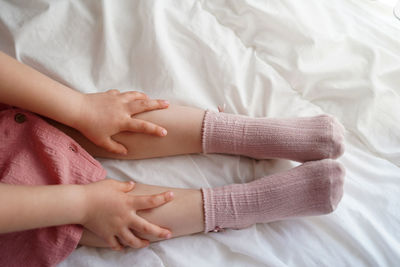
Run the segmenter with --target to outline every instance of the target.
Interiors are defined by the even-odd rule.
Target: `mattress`
[[[155,243],[142,250],[127,249],[122,252],[84,247],[77,248],[60,266],[349,266],[394,266],[400,262],[400,88],[400,22],[392,12],[397,1],[341,0],[332,1],[324,0],[290,1],[225,0],[73,1],[1,1],[0,6],[0,50],[77,90],[88,93],[105,91],[112,88],[143,91],[153,98],[168,99],[171,103],[216,110],[218,105],[226,105],[225,112],[258,117],[293,117],[332,114],[345,126],[346,153],[338,160],[347,168],[343,199],[335,212],[329,215],[292,219],[265,224],[258,224],[243,230],[228,230],[221,233],[197,234]],[[111,178],[172,187],[196,188],[246,182],[295,166],[294,162],[282,160],[254,160],[239,156],[198,154],[143,160],[121,160],[99,159]]]

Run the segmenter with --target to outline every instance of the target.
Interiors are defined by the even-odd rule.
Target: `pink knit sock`
[[[231,228],[238,229],[246,227],[256,223],[265,223],[293,217],[325,214],[333,211],[339,203],[343,193],[343,184],[345,171],[341,164],[331,159],[326,159],[319,161],[307,162],[300,166],[285,172],[268,176],[246,184],[236,184],[210,189],[202,189],[204,205],[205,227],[205,232],[214,231],[225,228]]]
[[[224,153],[229,154],[242,155],[258,159],[279,158],[283,158],[301,162],[316,160],[327,158],[336,158],[343,154],[344,148],[343,139],[343,127],[332,117],[325,115],[312,117],[281,119],[269,118],[250,118],[245,116],[223,113],[218,113],[210,111],[206,111],[203,123],[203,131],[202,140],[204,153]]]

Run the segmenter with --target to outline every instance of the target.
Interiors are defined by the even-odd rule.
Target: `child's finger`
[[[125,100],[131,102],[129,101],[140,100],[144,100],[150,98],[147,95],[141,92],[133,91],[129,91],[121,94],[124,98]]]
[[[111,236],[111,237],[106,240],[106,241],[110,247],[111,249],[116,250],[120,250],[122,249],[122,245],[119,242],[115,236]]]
[[[173,196],[173,192],[170,191],[162,193],[148,196],[132,196],[134,199],[133,203],[133,207],[137,210],[141,210],[159,207],[160,206],[172,200],[174,195]]]
[[[149,245],[149,241],[140,239],[133,234],[129,229],[124,229],[118,236],[121,241],[122,239],[124,243],[129,246],[133,248],[141,248],[145,247]]]
[[[136,114],[141,113],[145,111],[149,111],[157,109],[163,109],[168,107],[169,106],[169,102],[164,100],[157,100],[149,99],[147,100],[143,100],[133,101],[128,104],[129,110],[131,114]]]
[[[161,228],[161,227],[151,223],[147,221],[143,218],[139,216],[135,216],[135,222],[130,227],[140,233],[154,236],[159,238],[168,239],[171,237],[171,233],[169,230]]]
[[[136,184],[132,181],[125,182],[117,181],[119,184],[121,190],[126,193],[132,191],[134,188]]]
[[[120,94],[120,91],[116,89],[111,89],[106,92],[113,95],[117,95]]]
[[[167,130],[153,123],[142,120],[137,119],[133,119],[129,121],[128,121],[123,129],[120,130],[125,131],[129,131],[141,133],[150,134],[161,136],[163,136],[167,135]]]
[[[127,150],[123,145],[111,139],[113,138],[109,137],[107,140],[100,145],[109,151],[117,154],[121,154],[126,155],[128,151]]]

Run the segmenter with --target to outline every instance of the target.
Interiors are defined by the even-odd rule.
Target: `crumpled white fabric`
[[[230,230],[221,233],[199,234],[156,243],[143,250],[129,249],[123,252],[81,247],[58,266],[393,266],[400,262],[400,108],[400,21],[393,16],[394,1],[343,0],[273,1],[240,0],[112,1],[42,1],[0,1],[0,49],[59,81],[83,92],[98,92],[113,88],[144,91],[152,97],[168,99],[173,103],[216,109],[218,105],[226,104],[225,112],[257,116],[283,117],[306,116],[327,113],[336,116],[346,127],[346,153],[340,160],[347,169],[344,198],[335,213],[325,216],[295,219],[267,224],[260,224],[240,231]],[[242,157],[218,155],[185,155],[169,158],[131,161],[101,160],[110,177],[123,180],[134,179],[139,182],[176,187],[204,187],[246,182],[294,166],[294,163],[280,160],[257,161]]]

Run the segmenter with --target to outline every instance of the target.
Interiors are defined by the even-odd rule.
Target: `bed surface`
[[[140,90],[155,98],[169,99],[173,103],[217,110],[218,105],[226,104],[225,112],[257,116],[280,117],[308,116],[325,113],[336,116],[346,128],[346,153],[340,159],[347,169],[343,201],[333,214],[257,225],[240,231],[230,230],[221,233],[199,234],[156,243],[143,250],[128,249],[123,252],[82,247],[73,252],[60,266],[260,266],[394,266],[400,262],[400,23],[392,14],[395,1],[343,0],[271,1],[242,0],[232,1],[215,0],[188,1],[75,1],[0,1],[0,49],[55,79],[83,92],[98,92],[113,88],[124,90]],[[296,163],[280,160],[258,161],[242,157],[219,155],[186,155],[159,159],[127,161],[99,159],[112,178],[173,187],[195,188],[247,182],[259,177],[293,167]]]

